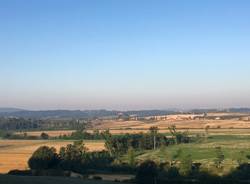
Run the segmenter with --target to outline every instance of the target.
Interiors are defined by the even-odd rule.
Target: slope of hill
[[[179,114],[183,113],[188,114],[199,114],[215,112],[215,113],[220,112],[225,112],[244,113],[248,113],[250,112],[250,108],[234,108],[221,110],[213,109],[197,109],[186,111],[178,110],[145,110],[129,111],[125,111],[97,110],[82,110],[84,111],[78,110],[51,110],[37,111],[25,110],[13,108],[0,108],[0,116],[11,117],[33,118],[37,119],[46,118],[102,118],[124,116],[137,115],[138,117],[157,116],[173,114]]]
[[[2,111],[4,112],[0,112],[0,116],[4,116],[8,117],[12,116],[16,117],[29,118],[35,118],[39,119],[44,118],[95,118],[108,117],[112,117],[117,116],[122,113],[122,114],[127,116],[135,114],[141,117],[148,116],[154,116],[170,114],[175,113],[174,111],[162,110],[151,110],[131,111],[119,111],[99,110],[86,110],[82,111],[78,110],[58,110],[38,111],[34,111],[23,110],[19,111],[15,111],[9,112]]]
[[[18,176],[4,175],[0,175],[0,183],[3,184],[21,184],[19,183],[26,184],[114,184],[118,182],[103,181],[97,180],[98,181],[91,180],[79,179],[75,178],[59,177],[54,177],[36,176]],[[125,183],[120,183],[123,184]]]

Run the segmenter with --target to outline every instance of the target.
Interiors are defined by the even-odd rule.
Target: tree
[[[216,147],[215,150],[216,157],[214,161],[216,167],[218,168],[222,168],[222,164],[224,160],[225,157],[222,151],[221,147]]]
[[[41,146],[33,153],[31,157],[28,161],[28,164],[31,169],[41,170],[44,169],[49,169],[55,167],[56,167],[60,160],[57,153],[56,154],[56,150],[54,147],[42,146]]]
[[[208,124],[206,127],[205,125],[205,129],[206,139],[207,139],[209,135],[209,130],[210,126]]]
[[[139,184],[156,184],[157,174],[157,167],[156,163],[150,160],[148,160],[144,162],[138,167],[136,175],[136,179]]]
[[[83,167],[84,156],[87,150],[88,149],[84,146],[83,141],[77,141],[73,143],[75,144],[69,144],[65,147],[61,147],[59,154],[62,161],[61,161],[60,165],[63,169],[68,170],[76,171],[77,172],[81,172],[83,168],[82,165]]]
[[[185,143],[189,143],[190,141],[190,139],[188,135],[188,131],[182,132],[177,132],[176,127],[175,125],[170,125],[172,126],[168,127],[169,130],[172,135],[172,137],[175,141],[175,144]]]
[[[155,151],[156,148],[156,143],[157,145],[156,140],[156,139],[158,132],[159,129],[157,128],[159,127],[153,126],[149,128],[149,131],[152,138],[153,144],[153,148]]]
[[[46,140],[49,139],[49,135],[46,133],[42,132],[40,136],[41,138]]]
[[[129,148],[127,155],[128,155],[128,161],[130,166],[133,167],[135,166],[135,153],[133,148]]]
[[[105,148],[107,149],[111,156],[115,155],[114,154],[114,151],[112,145],[112,136],[110,132],[108,131],[110,130],[104,130],[106,131],[102,132],[102,135],[105,141]]]

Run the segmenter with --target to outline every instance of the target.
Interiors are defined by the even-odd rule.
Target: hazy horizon
[[[5,1],[0,1],[0,51],[0,107],[14,107],[33,110],[62,109],[100,109],[117,110],[162,109],[178,108],[183,109],[206,108],[250,107],[250,82],[250,53],[250,1],[244,0],[237,1],[223,0],[200,1],[196,0],[186,1],[150,1],[133,0],[121,1],[112,0],[102,1],[97,0],[73,1],[60,0],[29,1],[25,3],[17,0]]]

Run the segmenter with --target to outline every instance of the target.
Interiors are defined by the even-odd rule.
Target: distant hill
[[[23,176],[5,175],[1,175],[0,173],[0,183],[3,184],[21,184],[19,183],[28,184],[117,184],[117,182],[106,181],[98,180],[90,180],[79,178],[62,177],[42,176]],[[126,183],[120,182],[119,182],[120,184],[124,184]]]
[[[13,117],[32,118],[36,119],[61,118],[86,118],[84,119],[111,117],[116,117],[122,114],[123,116],[136,115],[140,117],[153,116],[158,116],[171,114],[184,113],[190,113],[199,114],[207,112],[224,112],[245,113],[250,113],[250,108],[233,108],[221,110],[215,109],[196,109],[188,111],[183,112],[182,110],[149,110],[127,111],[121,111],[99,110],[83,110],[85,111],[77,110],[56,110],[36,111],[26,110],[14,108],[0,108],[0,116],[9,117]]]
[[[21,111],[26,111],[24,109],[14,108],[0,108],[0,113],[11,113]]]
[[[21,110],[20,111],[6,112],[0,112],[0,116],[11,117],[33,118],[39,119],[44,118],[90,118],[99,117],[112,116],[117,114],[118,113],[114,111],[98,110],[83,111],[77,110],[55,110],[39,111]]]
[[[82,111],[78,110],[56,110],[40,111],[19,110],[15,111],[4,111],[0,112],[0,116],[11,117],[33,118],[39,119],[43,118],[47,119],[48,118],[95,118],[112,117],[117,116],[121,113],[128,116],[137,114],[136,115],[141,117],[150,116],[154,116],[170,114],[175,113],[177,113],[173,111],[163,110],[151,110],[131,111],[122,111],[124,112],[119,111],[99,110],[86,110]]]

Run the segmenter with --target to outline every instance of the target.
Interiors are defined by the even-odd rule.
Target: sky
[[[53,109],[107,109],[136,110],[140,109],[205,108],[250,107],[250,1],[246,0],[124,0],[14,0],[0,0],[0,107],[15,107],[38,110]]]

